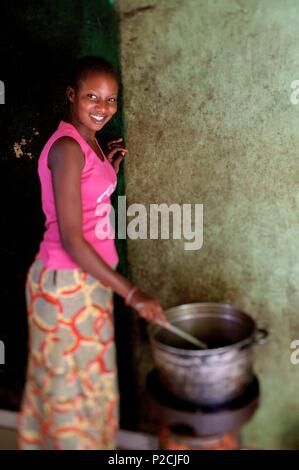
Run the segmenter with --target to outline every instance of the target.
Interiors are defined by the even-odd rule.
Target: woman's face
[[[117,110],[117,101],[118,85],[117,81],[113,75],[105,72],[90,72],[81,79],[75,89],[70,87],[67,88],[67,96],[70,102],[70,107],[71,117],[75,124],[86,127],[88,131],[96,132],[103,128],[106,123],[110,120]]]

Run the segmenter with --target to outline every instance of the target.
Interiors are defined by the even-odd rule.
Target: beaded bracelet
[[[128,305],[129,305],[132,298],[135,292],[139,290],[140,289],[136,286],[133,286],[130,290],[125,298],[125,304]]]

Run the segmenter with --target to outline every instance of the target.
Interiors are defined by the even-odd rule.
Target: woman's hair
[[[71,88],[75,88],[78,86],[78,82],[84,78],[84,76],[91,72],[101,72],[113,75],[118,82],[118,78],[114,68],[110,62],[102,57],[98,56],[90,55],[89,56],[85,56],[78,59],[75,63],[72,70],[68,80],[67,85],[73,87]]]

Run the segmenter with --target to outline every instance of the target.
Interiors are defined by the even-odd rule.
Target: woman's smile
[[[94,122],[98,125],[104,124],[103,123],[104,119],[105,121],[106,116],[101,115],[97,114],[94,113],[89,115],[93,122]]]

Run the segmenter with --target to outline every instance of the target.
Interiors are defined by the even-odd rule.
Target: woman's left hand
[[[108,145],[109,152],[107,156],[108,159],[111,163],[114,168],[117,174],[119,170],[119,166],[124,157],[127,152],[127,149],[123,146],[121,142],[124,139],[120,138],[119,139],[109,142]]]

